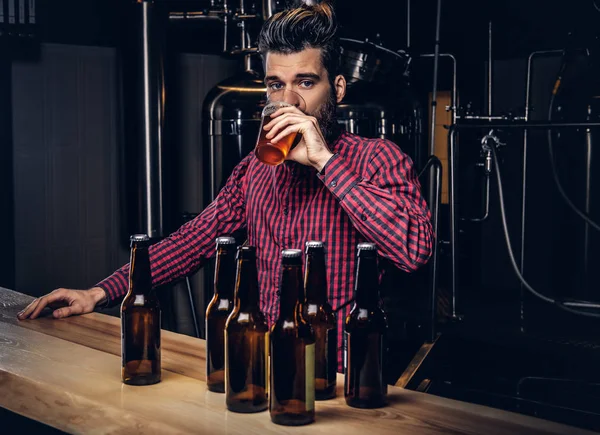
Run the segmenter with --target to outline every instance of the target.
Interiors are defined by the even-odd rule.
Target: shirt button
[[[279,298],[281,293],[280,290],[277,290],[276,292],[276,296]]]
[[[287,207],[282,210],[284,211],[282,211],[284,215],[288,215],[288,209]]]
[[[331,187],[335,188],[337,185],[337,180],[336,182],[335,180],[331,182],[330,185]]]
[[[364,214],[361,215],[361,220],[364,221],[366,221],[368,219],[366,215]]]

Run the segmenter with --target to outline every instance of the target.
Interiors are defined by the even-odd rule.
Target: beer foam
[[[262,116],[269,116],[275,112],[279,109],[285,107],[292,107],[295,105],[282,101],[277,101],[273,102],[270,102],[266,104],[262,112]]]

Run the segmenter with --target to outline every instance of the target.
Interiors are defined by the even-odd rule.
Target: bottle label
[[[349,336],[348,332],[344,331],[343,338],[343,370],[345,375],[347,373],[348,363],[348,344]]]
[[[306,388],[305,397],[306,411],[311,411],[314,409],[315,395],[315,343],[305,346],[305,358],[306,378],[305,382]]]
[[[135,295],[135,297],[133,305],[136,306],[143,306],[145,303],[145,299],[144,295]]]
[[[227,395],[228,393],[228,380],[229,366],[228,345],[228,336],[227,329],[225,329],[224,332],[224,362],[225,360],[224,369],[224,390]]]
[[[265,388],[266,396],[268,399],[269,395],[270,379],[270,361],[269,357],[270,353],[269,332],[265,332],[265,347],[264,351],[265,355],[264,354],[265,360]]]
[[[326,374],[328,382],[331,383],[331,382],[335,383],[336,379],[337,371],[337,350],[337,328],[332,328],[327,331],[326,340],[327,340],[326,347]]]
[[[122,363],[122,367],[125,367],[126,362],[125,357],[125,320],[123,316],[123,313],[121,313],[121,351]]]

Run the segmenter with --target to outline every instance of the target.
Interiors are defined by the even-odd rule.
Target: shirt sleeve
[[[433,238],[430,212],[421,193],[421,187],[413,167],[411,159],[392,142],[380,140],[374,146],[367,149],[370,154],[366,168],[359,174],[345,161],[342,155],[336,154],[330,159],[318,176],[336,198],[349,216],[354,226],[367,240],[376,244],[380,254],[390,260],[399,268],[408,272],[414,271],[427,262],[431,255]]]
[[[245,211],[246,207],[244,178],[253,154],[250,154],[238,164],[215,200],[200,214],[194,219],[181,226],[178,230],[160,242],[150,246],[149,251],[153,287],[157,287],[193,273],[199,269],[207,259],[215,254],[215,238],[230,235],[246,226]],[[111,275],[96,285],[104,289],[107,299],[105,307],[115,305],[117,301],[125,295],[128,289],[129,264],[126,264]]]

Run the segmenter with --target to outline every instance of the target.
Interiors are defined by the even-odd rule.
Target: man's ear
[[[342,75],[337,75],[334,80],[334,82],[333,82],[336,96],[336,100],[339,104],[343,99],[346,93],[346,81],[344,76]]]

